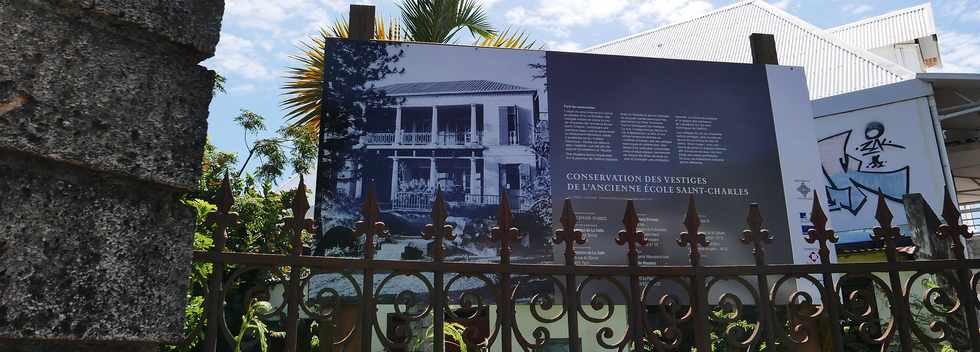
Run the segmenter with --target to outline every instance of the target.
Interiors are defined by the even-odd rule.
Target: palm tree
[[[531,49],[535,47],[535,42],[530,41],[526,33],[509,29],[499,32],[490,25],[485,10],[474,0],[404,0],[399,6],[401,13],[401,21],[391,18],[377,20],[374,35],[375,40],[447,43],[454,40],[461,30],[465,29],[475,38],[474,45],[490,47],[517,48]],[[300,125],[319,130],[321,116],[320,107],[324,77],[323,73],[325,37],[347,38],[348,34],[348,24],[342,20],[336,22],[331,28],[322,30],[320,37],[312,37],[309,42],[302,43],[300,54],[290,56],[301,65],[288,69],[281,106],[287,109],[286,117],[294,127]]]

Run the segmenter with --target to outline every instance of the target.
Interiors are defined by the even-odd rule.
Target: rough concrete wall
[[[197,64],[213,54],[219,33],[224,0],[0,0],[0,265],[0,351],[25,344],[14,339],[33,339],[33,347],[41,340],[64,340],[168,342],[180,339],[194,225],[194,212],[179,202],[180,193],[197,188],[214,74]]]

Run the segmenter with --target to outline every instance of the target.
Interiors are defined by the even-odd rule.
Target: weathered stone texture
[[[75,352],[156,352],[161,351],[157,344],[150,343],[102,342],[90,342],[66,341],[48,342],[29,340],[8,340],[0,339],[0,351],[7,352],[50,352],[54,351]]]
[[[197,64],[213,54],[219,36],[223,0],[0,0],[0,298],[0,351],[152,351],[158,342],[175,342],[183,337],[183,318],[195,220],[193,211],[178,201],[180,191],[197,189],[214,75]]]
[[[160,36],[146,38],[109,26],[100,26],[49,9],[50,5],[33,1],[0,0],[0,87],[0,149],[18,150],[60,161],[189,190],[195,188],[199,176],[213,74],[197,64],[199,59],[188,50],[168,42],[152,42]],[[177,13],[175,9],[195,1],[151,2],[170,5],[147,6],[151,1],[119,1],[67,1],[76,4],[90,4],[91,11],[102,10],[128,18],[141,19],[153,28]],[[182,30],[178,27],[173,31],[184,31],[191,36],[196,25]],[[166,10],[154,17],[156,7]],[[196,7],[189,5],[182,10],[189,11]]]
[[[107,21],[115,24],[128,24],[145,31],[159,35],[175,43],[191,47],[200,54],[202,59],[213,55],[219,36],[224,5],[222,0],[32,0],[52,4],[61,9],[70,11],[74,9],[82,10],[85,16],[96,17],[109,16],[113,18]]]
[[[71,166],[40,160],[24,154],[0,152],[0,220],[0,269],[0,327],[0,337],[40,339],[44,338],[102,340],[174,341],[181,339],[183,313],[186,302],[187,277],[191,261],[192,242],[189,236],[194,231],[195,217],[192,209],[179,203],[176,195],[155,185],[116,180]]]

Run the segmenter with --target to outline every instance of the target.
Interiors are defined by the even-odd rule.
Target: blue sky
[[[219,149],[243,154],[245,146],[243,133],[231,120],[244,108],[266,117],[270,130],[282,125],[284,112],[280,107],[282,78],[287,67],[297,65],[289,56],[299,53],[298,45],[338,19],[345,18],[350,1],[334,0],[227,0],[221,37],[215,56],[202,64],[227,76],[227,93],[217,95],[211,104],[209,122],[209,137]],[[688,18],[733,3],[727,0],[481,0],[495,26],[516,28],[529,32],[532,38],[547,49],[575,51],[631,34]],[[933,1],[945,72],[980,72],[980,0],[939,0]],[[921,0],[852,1],[838,0],[770,0],[773,4],[821,28],[828,28],[926,2]],[[398,10],[393,0],[352,2],[376,5],[381,16],[397,16]],[[467,34],[459,37],[458,44],[469,44],[473,39]]]

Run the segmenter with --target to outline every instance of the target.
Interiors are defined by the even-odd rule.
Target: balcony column
[[[398,105],[396,109],[395,124],[394,136],[394,140],[393,144],[401,144],[402,140],[402,131],[401,124],[402,110],[402,106]]]
[[[396,155],[392,157],[392,166],[391,181],[390,198],[393,203],[396,199],[396,195],[398,191],[398,156]]]
[[[478,184],[477,169],[476,157],[474,155],[470,157],[470,193],[474,195],[478,195],[481,193],[481,189]]]
[[[477,113],[476,104],[470,104],[471,109],[470,122],[470,142],[474,144],[478,144],[477,133]]]
[[[432,106],[431,129],[431,133],[430,144],[436,144],[438,128],[438,110],[437,106]]]
[[[436,159],[433,155],[431,158],[430,156],[430,174],[428,182],[429,186],[430,189],[434,191],[436,187],[437,170],[436,169]]]
[[[355,183],[355,192],[354,190],[355,197],[359,198],[363,196],[363,177],[357,177]]]

